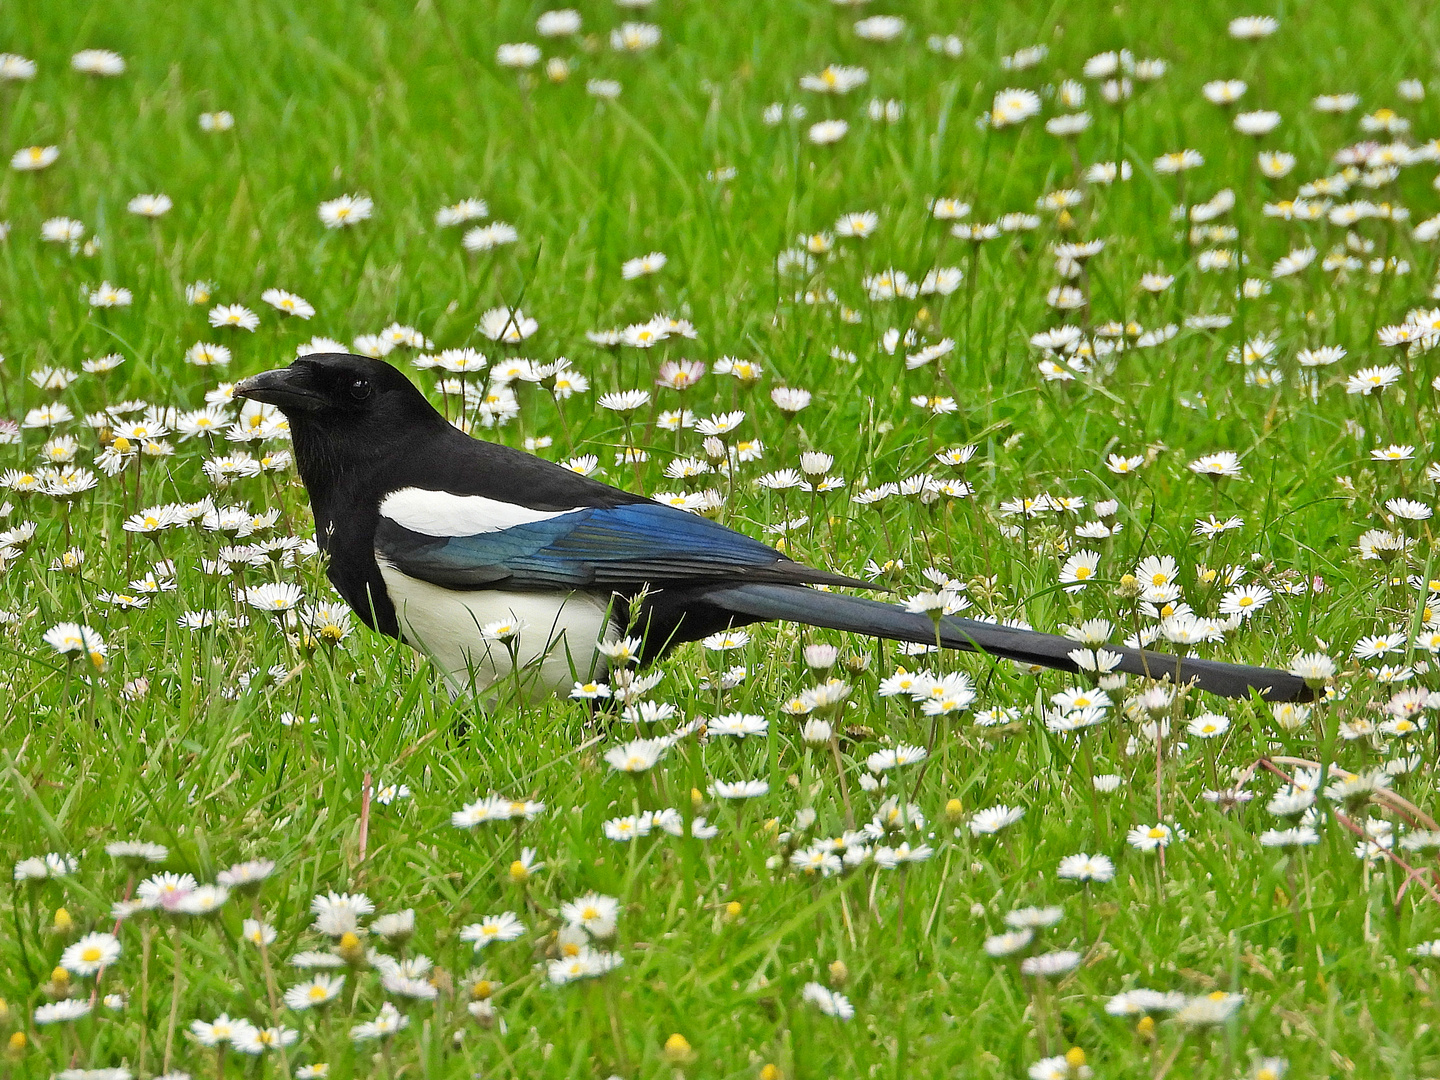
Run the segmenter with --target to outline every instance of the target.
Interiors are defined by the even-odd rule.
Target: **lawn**
[[[1440,917],[1436,780],[1440,578],[1433,542],[1440,234],[1440,18],[1429,4],[993,4],[587,2],[576,11],[520,4],[19,1],[0,11],[0,645],[0,955],[0,1077],[284,1077],[1127,1077],[1436,1076]],[[465,429],[721,521],[813,565],[875,581],[893,599],[1071,635],[1090,673],[1063,673],[791,625],[753,626],[682,647],[652,669],[554,698],[452,696],[427,661],[351,617],[328,584],[282,416],[230,396],[235,381],[312,351],[357,351],[393,362]],[[1129,641],[1165,651],[1295,670],[1317,693],[1311,705],[1239,701],[1108,672],[1104,643]]]

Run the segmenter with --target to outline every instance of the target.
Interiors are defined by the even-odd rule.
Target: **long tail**
[[[702,594],[705,602],[748,620],[790,620],[852,633],[922,644],[935,644],[936,628],[929,616],[911,613],[895,605],[798,586],[761,584],[717,587]],[[1121,656],[1119,671],[1182,683],[1193,682],[1210,693],[1232,698],[1248,698],[1252,689],[1267,701],[1308,701],[1313,695],[1302,679],[1281,670],[1195,658],[1180,659],[1172,655],[1108,644],[1104,648]],[[1068,654],[1079,646],[1066,637],[951,616],[940,621],[940,643],[947,648],[980,652],[1024,663],[1075,672],[1079,669]]]

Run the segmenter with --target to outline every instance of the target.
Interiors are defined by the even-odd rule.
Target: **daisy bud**
[[[1135,1030],[1137,1035],[1144,1041],[1149,1042],[1154,1040],[1156,1027],[1154,1019],[1148,1015],[1143,1017],[1137,1022]]]
[[[64,907],[60,907],[55,911],[53,922],[53,929],[56,934],[68,934],[72,932],[74,928],[74,923],[73,919],[69,913]]]
[[[944,810],[947,819],[953,822],[957,822],[963,817],[963,806],[961,802],[958,798],[952,798],[947,801]]]
[[[697,1056],[687,1039],[679,1033],[673,1033],[665,1042],[662,1053],[667,1063],[677,1068],[693,1063]]]
[[[69,997],[72,991],[71,978],[69,971],[62,967],[57,966],[52,972],[48,983],[41,988],[48,995],[57,999],[64,999]]]
[[[946,603],[946,598],[943,593],[924,591],[909,599],[906,603],[906,612],[924,614],[937,621],[943,616]]]
[[[1170,708],[1173,696],[1170,690],[1162,686],[1156,686],[1146,691],[1136,699],[1140,708],[1156,717],[1164,715]]]
[[[726,918],[733,921],[739,917],[743,909],[742,904],[738,901],[732,900],[725,905],[724,912]]]
[[[836,646],[829,644],[812,644],[804,648],[804,659],[808,667],[821,670],[830,668],[835,664],[838,658],[839,651]]]
[[[801,471],[810,476],[817,476],[822,475],[829,471],[834,459],[831,455],[821,452],[811,452],[801,453]]]
[[[812,395],[809,391],[800,388],[784,387],[777,387],[771,391],[771,398],[778,408],[788,414],[798,413],[810,404]]]
[[[772,1063],[766,1063],[758,1073],[760,1080],[781,1080],[782,1074],[779,1068]]]
[[[8,1054],[13,1058],[17,1058],[24,1054],[27,1047],[27,1038],[25,1033],[21,1031],[15,1031],[9,1037],[7,1045]]]
[[[347,964],[357,966],[364,960],[365,952],[359,938],[355,932],[347,931],[340,937],[336,951]]]
[[[1290,673],[1302,678],[1311,689],[1317,689],[1326,684],[1335,674],[1336,666],[1333,660],[1323,653],[1302,653],[1293,660],[1289,669]]]
[[[1124,659],[1120,654],[1104,649],[1094,651],[1077,649],[1071,651],[1067,654],[1081,670],[1105,673],[1112,671]]]
[[[833,735],[833,728],[827,721],[816,718],[812,718],[807,721],[802,729],[802,738],[809,745],[822,745],[829,742]]]
[[[829,965],[828,970],[831,983],[835,986],[842,986],[848,979],[848,967],[843,961],[837,959]]]

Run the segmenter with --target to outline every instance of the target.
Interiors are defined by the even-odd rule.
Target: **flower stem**
[[[169,1073],[171,1069],[175,1031],[177,1023],[180,998],[183,987],[183,973],[180,932],[178,923],[172,923],[171,927],[173,974],[172,993],[162,1069],[162,1073]]]

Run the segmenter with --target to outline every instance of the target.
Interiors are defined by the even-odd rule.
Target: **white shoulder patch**
[[[408,486],[391,493],[381,501],[379,511],[382,516],[413,532],[436,537],[467,536],[499,531],[520,525],[551,519],[581,510],[541,511],[480,496],[462,495]]]

